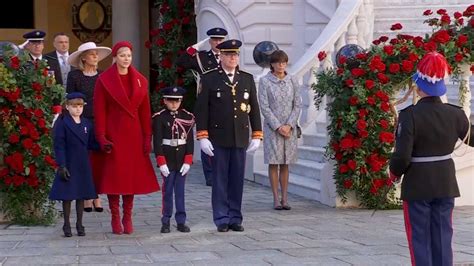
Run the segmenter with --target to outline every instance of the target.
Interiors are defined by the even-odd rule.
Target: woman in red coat
[[[151,114],[148,90],[148,83],[145,77],[138,72],[131,64],[132,56],[132,45],[128,42],[119,42],[114,45],[112,53],[115,63],[100,75],[96,83],[94,91],[94,112],[96,137],[103,152],[97,154],[93,160],[93,166],[96,189],[98,194],[107,194],[112,217],[111,222],[113,234],[131,234],[133,230],[132,219],[131,220],[134,194],[147,194],[160,190],[149,155],[151,150]],[[120,195],[122,195],[123,207],[123,218],[121,222],[119,205]]]

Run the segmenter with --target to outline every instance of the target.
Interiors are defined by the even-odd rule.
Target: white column
[[[144,41],[141,40],[140,35],[140,9],[139,5],[141,1],[119,0],[112,0],[112,36],[113,44],[119,41],[123,41],[125,40],[131,42],[133,46],[133,65],[138,68],[141,66],[141,57],[140,59],[141,52]]]

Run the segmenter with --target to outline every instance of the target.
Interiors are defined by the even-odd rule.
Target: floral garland
[[[185,48],[196,42],[196,27],[194,15],[194,1],[180,0],[157,0],[154,5],[159,11],[158,27],[150,30],[150,39],[145,42],[146,47],[152,50],[152,56],[160,62],[152,66],[153,70],[157,72],[156,84],[151,94],[153,111],[158,111],[161,106],[161,98],[159,93],[162,88],[170,86],[180,86],[188,89],[185,99],[184,107],[191,111],[195,100],[195,80],[191,73],[180,67],[177,67],[175,63],[177,58],[185,52]]]
[[[387,173],[388,163],[394,144],[394,129],[396,122],[396,114],[392,100],[398,91],[407,86],[411,87],[411,79],[418,61],[426,52],[437,51],[445,55],[452,67],[454,77],[458,77],[461,64],[470,64],[472,72],[474,58],[473,51],[474,5],[470,5],[463,13],[455,12],[453,20],[443,8],[436,12],[441,18],[428,18],[425,22],[433,27],[433,33],[424,37],[399,34],[391,40],[386,36],[380,36],[366,52],[358,54],[349,60],[356,60],[359,66],[355,67],[348,63],[348,58],[340,57],[339,68],[326,70],[316,74],[318,83],[311,85],[315,92],[315,102],[318,107],[323,97],[328,96],[332,101],[327,104],[328,114],[331,120],[327,130],[331,140],[326,148],[326,156],[335,161],[334,174],[337,191],[343,201],[347,200],[347,193],[353,191],[363,207],[372,208],[391,208],[399,204],[395,196],[395,187]],[[398,31],[404,27],[399,23],[392,25],[391,30]],[[318,55],[320,62],[326,59],[326,53],[322,50]],[[430,10],[425,10],[424,15],[429,16],[434,13]]]
[[[23,52],[18,56],[7,50],[0,60],[0,133],[2,141],[0,148],[0,193],[1,209],[12,222],[20,224],[47,224],[52,222],[54,217],[54,209],[48,197],[56,165],[52,155],[51,122],[53,118],[52,109],[54,99],[62,99],[65,89],[59,85],[54,84],[54,78],[49,76],[46,62],[32,63],[29,59],[29,55]]]

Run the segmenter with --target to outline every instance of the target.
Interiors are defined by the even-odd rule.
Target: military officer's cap
[[[66,98],[67,100],[78,99],[83,99],[84,101],[86,100],[86,96],[83,93],[79,92],[70,92],[72,93],[68,93],[66,94]]]
[[[183,97],[186,92],[186,91],[184,88],[180,87],[166,87],[161,90],[162,96],[165,98],[179,99],[183,98]]]
[[[25,39],[28,41],[32,42],[37,41],[43,41],[46,34],[44,31],[39,30],[35,30],[24,34],[23,37]]]
[[[224,38],[226,37],[228,33],[225,29],[216,27],[218,28],[213,28],[208,30],[207,33],[207,35],[211,38]]]
[[[228,40],[223,42],[216,46],[216,48],[220,50],[220,52],[226,53],[231,53],[236,52],[234,53],[239,53],[242,42],[238,40],[232,39],[233,40]]]

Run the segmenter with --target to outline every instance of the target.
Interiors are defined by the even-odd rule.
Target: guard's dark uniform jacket
[[[425,162],[411,162],[416,157],[434,157],[450,155],[454,149],[456,141],[465,138],[469,127],[468,119],[461,108],[453,105],[443,103],[439,97],[426,97],[419,100],[417,104],[408,107],[400,112],[397,133],[395,150],[390,161],[390,171],[397,176],[404,176],[402,184],[401,199],[406,200],[428,200],[436,198],[452,198],[460,196],[455,174],[455,166],[453,160],[449,158],[444,160]]]
[[[191,69],[197,71],[201,75],[202,75],[217,68],[219,65],[212,51],[211,50],[207,51],[200,51],[194,55],[192,55],[185,53],[178,58],[176,62],[177,65],[186,69]],[[201,63],[201,67],[199,64],[196,57],[199,57]]]
[[[179,171],[184,162],[192,165],[192,157],[194,149],[194,142],[193,129],[194,115],[184,109],[180,109],[175,112],[172,112],[166,109],[163,109],[153,115],[153,140],[154,150],[157,160],[164,160],[163,163],[167,165],[170,171]],[[186,120],[190,123],[182,123],[183,127],[179,126],[175,121],[175,119],[181,119]],[[184,142],[186,144],[180,144]]]
[[[220,68],[203,75],[201,80],[202,84],[202,91],[199,95],[195,107],[197,131],[197,139],[205,138],[209,138],[212,143],[225,148],[247,148],[249,141],[249,123],[252,131],[252,138],[263,138],[260,112],[256,92],[256,87],[252,75],[246,72],[236,69],[232,83],[224,71]]]

